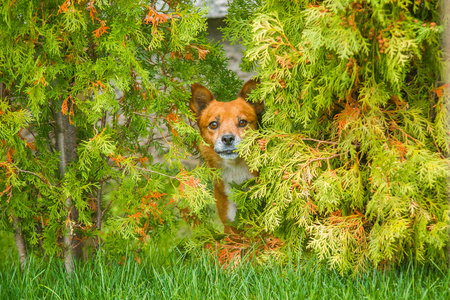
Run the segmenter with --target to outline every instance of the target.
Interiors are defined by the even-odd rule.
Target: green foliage
[[[262,121],[263,129],[258,132],[249,132],[241,145],[240,153],[247,159],[252,170],[259,170],[259,178],[248,184],[249,193],[236,192],[234,198],[239,205],[242,225],[250,225],[253,232],[269,231],[302,248],[310,249],[339,271],[364,269],[369,265],[396,265],[407,257],[421,261],[445,262],[448,239],[449,210],[447,195],[447,179],[449,175],[449,162],[445,157],[449,152],[446,118],[447,89],[440,77],[441,63],[440,36],[444,28],[439,24],[439,1],[252,1],[236,0],[231,3],[225,35],[233,41],[241,41],[246,47],[244,65],[256,72],[261,81],[260,87],[250,97],[265,100],[265,113]]]
[[[161,232],[173,229],[177,224],[178,210],[190,206],[198,218],[204,218],[213,197],[204,184],[212,175],[199,169],[191,171],[184,169],[181,161],[190,157],[194,142],[200,141],[199,133],[190,126],[193,117],[187,106],[190,95],[189,86],[195,82],[206,84],[220,97],[231,98],[242,83],[226,68],[227,62],[219,45],[210,43],[205,39],[206,21],[203,11],[187,1],[154,1],[147,5],[143,2],[130,0],[18,1],[0,0],[0,82],[3,86],[0,105],[0,219],[12,229],[12,216],[18,217],[29,252],[52,255],[63,253],[62,238],[70,231],[82,232],[91,244],[100,237],[106,244],[120,249],[137,248]],[[59,164],[65,159],[59,146],[57,116],[61,111],[68,120],[64,132],[73,125],[76,137],[76,157],[62,173]],[[78,217],[71,214],[72,205],[78,211]],[[101,228],[97,216],[103,220]]]

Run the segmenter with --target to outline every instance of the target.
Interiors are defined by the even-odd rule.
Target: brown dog
[[[190,107],[196,117],[201,136],[207,145],[199,145],[199,149],[206,163],[209,168],[217,168],[222,170],[222,180],[214,181],[214,192],[217,207],[220,219],[225,224],[225,233],[232,233],[236,230],[227,224],[228,221],[233,222],[235,219],[237,208],[235,203],[229,201],[228,197],[230,193],[230,184],[233,183],[239,184],[257,175],[250,172],[248,167],[244,160],[240,157],[236,151],[236,147],[241,140],[242,135],[247,128],[257,129],[258,116],[262,113],[264,106],[262,102],[255,103],[247,102],[247,97],[257,84],[253,79],[245,83],[236,100],[228,102],[221,102],[217,101],[210,91],[200,84],[193,84],[191,88],[192,96],[191,95]]]

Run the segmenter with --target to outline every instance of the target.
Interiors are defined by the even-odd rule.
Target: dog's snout
[[[221,137],[222,142],[227,146],[231,146],[233,144],[235,140],[235,136],[231,134],[226,134]]]

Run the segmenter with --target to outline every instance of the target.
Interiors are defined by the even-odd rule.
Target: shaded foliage
[[[241,83],[227,68],[223,51],[218,44],[212,44],[205,39],[206,24],[205,11],[186,1],[149,1],[148,5],[143,2],[127,0],[25,1],[1,0],[0,5],[0,81],[3,86],[0,105],[0,220],[7,230],[13,231],[13,218],[17,219],[29,250],[42,255],[62,255],[71,248],[80,248],[86,240],[95,247],[101,239],[111,254],[123,254],[126,249],[134,249],[156,237],[158,232],[172,229],[179,219],[178,212],[180,208],[190,207],[192,213],[202,217],[214,199],[203,182],[212,175],[201,167],[191,172],[184,168],[181,161],[191,156],[192,144],[201,138],[190,124],[193,118],[187,106],[190,91],[187,87],[194,82],[206,84],[220,97],[232,99]]]

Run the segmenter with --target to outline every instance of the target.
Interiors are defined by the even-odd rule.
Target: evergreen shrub
[[[235,0],[231,2],[224,33],[232,42],[242,42],[246,49],[242,67],[257,74],[261,80],[260,88],[252,95],[254,99],[264,99],[266,110],[262,121],[263,129],[248,133],[239,151],[247,159],[252,170],[258,170],[260,175],[249,184],[249,193],[235,190],[234,199],[240,208],[242,224],[257,234],[267,230],[302,250],[311,250],[332,267],[342,271],[366,269],[370,264],[375,266],[396,265],[406,258],[418,261],[445,262],[448,241],[449,210],[447,195],[447,179],[449,175],[447,112],[447,85],[441,80],[443,61],[440,38],[445,20],[440,19],[440,1],[378,0],[370,1],[336,0],[314,1]]]
[[[101,239],[108,254],[122,256],[126,249],[137,250],[164,231],[172,230],[178,219],[178,211],[187,207],[200,218],[215,200],[204,183],[211,175],[202,166],[191,171],[184,169],[181,161],[191,156],[193,142],[199,140],[199,135],[191,125],[193,117],[187,106],[191,84],[197,82],[207,85],[218,97],[232,98],[243,83],[226,67],[226,60],[220,45],[207,42],[205,8],[195,8],[191,2],[183,1],[83,0],[0,0],[0,85],[2,94],[0,101],[0,221],[4,230],[15,233],[17,246],[23,263],[29,251],[40,254],[64,256],[68,271],[73,269],[72,256],[81,256],[82,244],[97,245]]]

